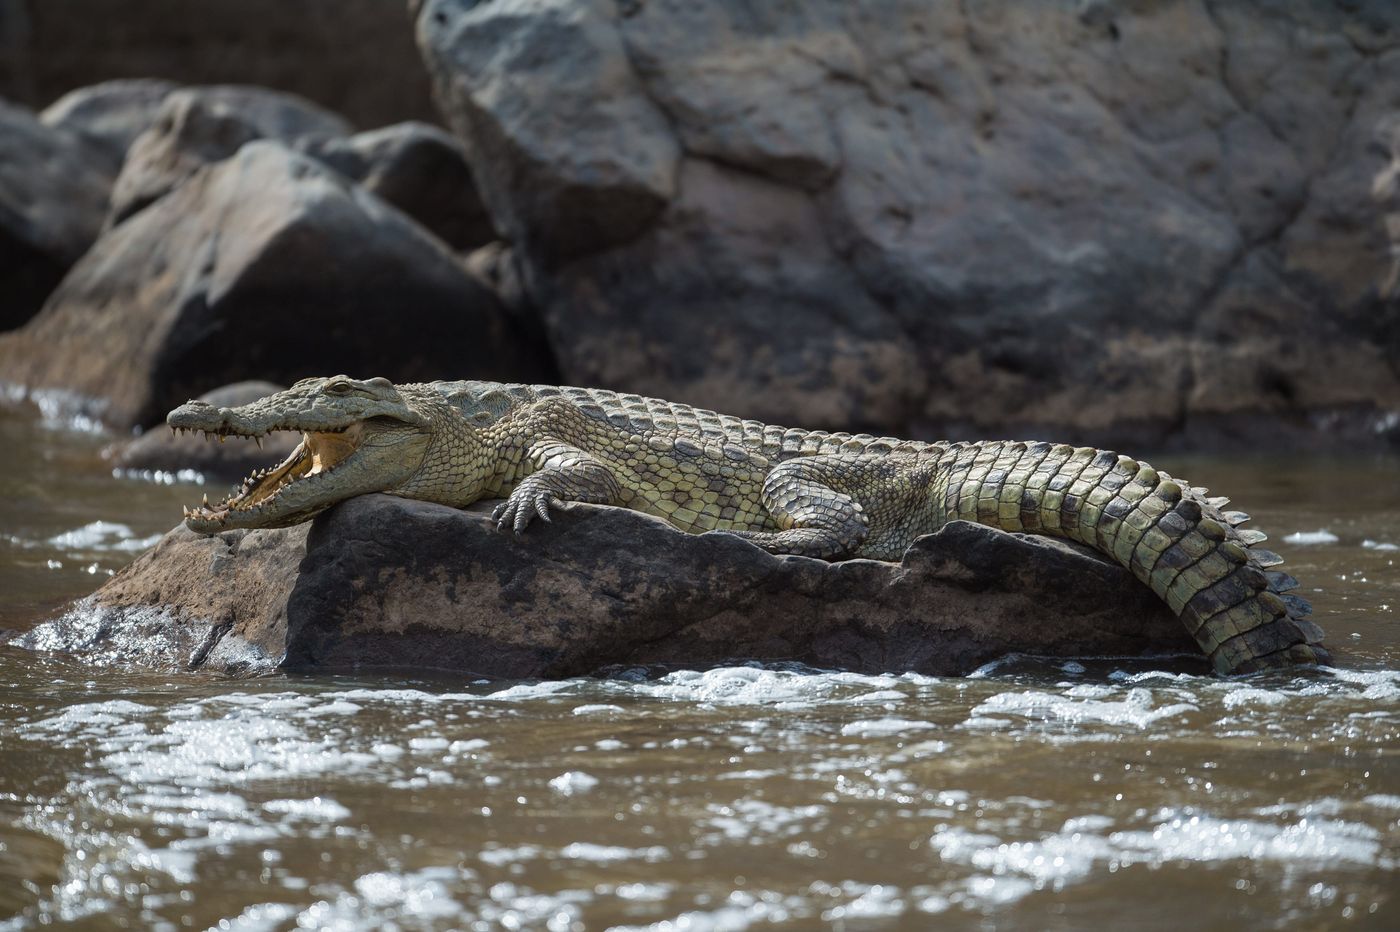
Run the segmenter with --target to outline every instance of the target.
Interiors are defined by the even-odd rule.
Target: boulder
[[[128,149],[136,138],[155,122],[162,102],[178,86],[172,82],[151,78],[112,80],[70,91],[44,109],[38,118],[46,125],[78,135],[104,149],[111,157],[114,169],[119,169]]]
[[[1197,650],[1177,619],[1126,571],[1074,545],[957,522],[915,542],[900,563],[855,560],[831,564],[802,557],[774,556],[732,536],[689,536],[648,515],[604,506],[573,506],[521,536],[494,529],[487,502],[464,511],[379,494],[348,500],[308,524],[286,530],[229,532],[204,539],[180,527],[62,618],[20,637],[22,647],[79,652],[97,659],[219,670],[407,671],[510,678],[573,677],[618,664],[704,667],[747,660],[784,661],[863,672],[904,671],[960,675],[1011,651],[1057,656],[1126,655]]]
[[[456,250],[471,250],[497,240],[491,218],[479,197],[463,145],[453,136],[440,128],[425,123],[407,122],[347,137],[329,138],[309,142],[302,149],[356,182],[411,217]]]
[[[491,5],[489,10],[451,2],[427,2],[418,9],[418,33],[441,103],[468,148],[486,203],[506,240],[528,243],[544,257],[592,252],[628,240],[649,227],[675,192],[680,149],[664,114],[648,96],[629,65],[612,0],[537,0],[528,3]]]
[[[161,103],[153,121],[130,145],[112,191],[108,225],[114,225],[171,191],[201,168],[232,156],[244,143],[264,137],[292,144],[302,140],[333,139],[351,131],[348,122],[294,95],[261,88],[233,86],[213,86],[181,89],[168,94]]]
[[[0,337],[0,368],[8,380],[31,387],[57,388],[95,400],[88,412],[120,428],[158,423],[172,407],[222,384],[252,378],[291,383],[309,374],[383,375],[397,382],[463,377],[530,381],[549,376],[548,362],[515,329],[493,294],[469,275],[443,246],[402,214],[318,163],[269,140],[245,145],[234,157],[202,170],[178,189],[105,234],[66,278],[39,315],[20,331]]]
[[[1249,447],[1328,443],[1327,431],[1353,424],[1349,440],[1369,444],[1400,409],[1400,356],[1379,289],[1392,263],[1370,182],[1384,161],[1371,142],[1376,120],[1400,107],[1400,5],[1370,4],[1361,12],[1327,5],[1039,3],[854,5],[840,0],[787,4],[526,0],[502,5],[423,0],[416,34],[445,116],[466,145],[482,198],[516,253],[566,381],[639,391],[781,423],[873,429],[905,436],[1051,435],[1096,443],[1187,444],[1207,434]]]
[[[269,466],[286,458],[301,440],[300,432],[276,432],[258,443],[248,438],[231,437],[222,442],[191,434],[178,435],[158,425],[135,438],[120,444],[109,454],[118,469],[177,473],[183,470],[195,470],[207,478],[235,482],[249,475],[253,470]],[[220,387],[199,397],[213,406],[228,407],[244,405],[284,389],[285,385],[263,381],[246,381]]]
[[[82,255],[100,232],[113,167],[105,149],[65,130],[46,126],[27,110],[0,100],[0,294],[0,330],[17,327],[32,317],[71,265]]]

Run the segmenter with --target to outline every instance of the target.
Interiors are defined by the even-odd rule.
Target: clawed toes
[[[554,495],[546,491],[533,494],[514,495],[493,510],[491,517],[499,530],[504,530],[508,527],[517,534],[522,533],[536,517],[547,523],[552,523],[550,508],[559,508],[563,503]]]

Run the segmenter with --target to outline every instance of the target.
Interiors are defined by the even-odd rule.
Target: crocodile
[[[1276,554],[1258,546],[1266,535],[1240,527],[1249,516],[1149,465],[1111,451],[1039,441],[928,442],[775,426],[657,399],[599,389],[470,381],[394,385],[383,377],[361,380],[342,375],[301,380],[286,390],[237,408],[191,401],[168,414],[171,429],[259,439],[274,431],[301,431],[301,443],[281,464],[256,471],[221,502],[185,509],[184,524],[198,534],[293,525],[355,495],[380,492],[461,507],[483,499],[503,499],[492,514],[499,527],[519,532],[574,502],[622,506],[655,515],[686,532],[735,534],[770,552],[836,560],[856,558],[898,561],[912,540],[957,519],[1008,531],[1057,536],[1086,545],[1122,565],[1168,604],[1221,675],[1329,662],[1322,631],[1306,617],[1312,611]]]

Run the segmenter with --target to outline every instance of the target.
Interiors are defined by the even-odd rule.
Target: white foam
[[[550,780],[548,785],[561,795],[574,795],[587,792],[597,786],[600,781],[596,777],[580,771],[568,771]]]
[[[1395,551],[1400,551],[1400,545],[1388,542],[1380,542],[1369,539],[1362,540],[1361,546],[1366,549],[1386,552]]]
[[[1307,546],[1308,545],[1323,545],[1337,543],[1340,538],[1324,528],[1316,531],[1306,532],[1300,531],[1284,536],[1283,541],[1290,544]]]
[[[1367,804],[1378,808],[1395,809],[1400,810],[1400,795],[1388,794],[1372,794],[1363,798],[1363,802]]]
[[[1216,861],[1242,858],[1305,863],[1320,866],[1346,862],[1367,866],[1380,864],[1380,836],[1376,830],[1362,824],[1335,820],[1302,818],[1298,822],[1284,826],[1248,820],[1228,820],[1207,816],[1182,814],[1165,821],[1149,831],[1121,831],[1108,837],[1114,845],[1150,863]]]
[[[1273,707],[1284,704],[1288,698],[1284,693],[1278,691],[1247,687],[1241,687],[1232,689],[1226,693],[1222,701],[1224,706],[1228,709],[1233,709],[1243,706],[1262,706]]]
[[[72,530],[61,533],[49,539],[48,543],[56,548],[70,553],[74,551],[100,551],[141,552],[159,542],[163,535],[159,533],[139,539],[129,525],[99,520]]]
[[[670,859],[670,853],[664,846],[654,846],[642,849],[635,849],[616,846],[607,846],[584,842],[574,842],[560,849],[559,856],[565,859],[583,861],[601,864],[622,861],[643,861],[651,863]]]
[[[285,927],[286,923],[297,914],[297,909],[291,905],[276,903],[263,903],[247,907],[236,917],[225,919],[208,928],[207,932],[275,932]]]
[[[1007,905],[1038,889],[1059,889],[1098,872],[1104,863],[1122,866],[1145,864],[1159,867],[1170,863],[1235,861],[1239,859],[1282,862],[1308,868],[1333,869],[1339,862],[1392,869],[1395,865],[1382,854],[1379,831],[1359,823],[1304,816],[1287,825],[1249,820],[1234,820],[1167,810],[1152,829],[1116,831],[1106,835],[1096,833],[1112,824],[1105,816],[1091,815],[1068,820],[1061,831],[1022,841],[1004,841],[995,835],[975,833],[959,826],[941,825],[929,841],[944,861],[962,864],[985,873],[968,880],[966,889],[971,898],[989,905]],[[990,880],[1013,880],[1008,887],[999,887]]]
[[[586,704],[575,707],[572,711],[573,715],[586,715],[604,713],[623,712],[622,707],[611,704]]]
[[[847,723],[841,727],[841,735],[846,736],[872,737],[898,735],[935,728],[935,723],[888,717],[874,720],[861,720]]]
[[[1144,729],[1160,721],[1196,711],[1197,707],[1188,701],[1154,707],[1153,693],[1148,689],[1136,687],[1129,690],[1121,701],[1090,699],[1078,700],[1062,695],[1033,690],[996,694],[972,709],[970,720],[994,714],[1016,715],[1035,720],[1079,724],[1097,722],[1118,726],[1127,726]]]
[[[263,808],[270,812],[284,814],[293,819],[304,821],[333,822],[347,819],[351,814],[351,810],[331,799],[318,796],[308,799],[276,799],[263,804]]]

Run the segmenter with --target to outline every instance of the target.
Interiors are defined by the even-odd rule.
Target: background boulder
[[[97,659],[216,670],[361,671],[391,669],[514,678],[577,676],[612,665],[667,664],[695,669],[743,660],[788,661],[866,673],[902,671],[955,676],[1013,651],[1055,656],[1126,655],[1197,650],[1177,619],[1128,572],[1074,545],[957,522],[916,541],[899,564],[857,559],[840,563],[769,554],[732,536],[683,534],[656,518],[618,508],[576,505],[520,536],[494,529],[487,503],[465,510],[372,494],[341,503],[308,525],[273,531],[234,531],[204,538],[180,527],[65,616],[18,638],[22,647],[79,652]]]
[[[76,134],[104,148],[111,156],[115,166],[119,167],[133,141],[153,123],[165,99],[178,86],[172,82],[151,77],[108,81],[76,89],[64,95],[44,109],[39,118],[47,125]]]
[[[214,86],[178,89],[165,96],[149,126],[131,142],[111,195],[107,225],[114,225],[171,191],[202,167],[232,156],[244,143],[263,137],[287,143],[338,137],[351,132],[348,122],[296,96],[261,88],[237,86]]]
[[[492,219],[479,197],[464,147],[455,137],[438,127],[418,122],[407,122],[349,136],[307,140],[300,148],[413,218],[455,250],[472,250],[498,240]]]
[[[99,400],[94,413],[118,427],[159,423],[169,409],[218,385],[251,377],[290,383],[308,374],[344,372],[409,381],[454,377],[537,379],[551,374],[533,345],[519,335],[495,296],[462,268],[439,242],[393,208],[318,163],[273,142],[260,140],[244,146],[235,157],[202,170],[168,196],[106,233],[69,275],[30,325],[0,340],[0,366],[10,379],[32,387],[59,388]]]
[[[24,108],[0,101],[0,295],[0,331],[18,326],[33,316],[70,266],[83,254],[100,230],[115,166],[106,149],[66,130],[45,125]]]
[[[566,381],[643,391],[763,419],[927,436],[1050,435],[1104,443],[1298,445],[1345,427],[1361,443],[1400,437],[1400,356],[1381,286],[1389,270],[1388,244],[1370,185],[1385,163],[1372,140],[1376,121],[1400,110],[1400,7],[1232,4],[1180,0],[1142,5],[1033,3],[852,5],[841,0],[758,6],[738,0],[480,4],[424,0],[416,32],[443,111],[468,148],[483,200],[515,248]]]

